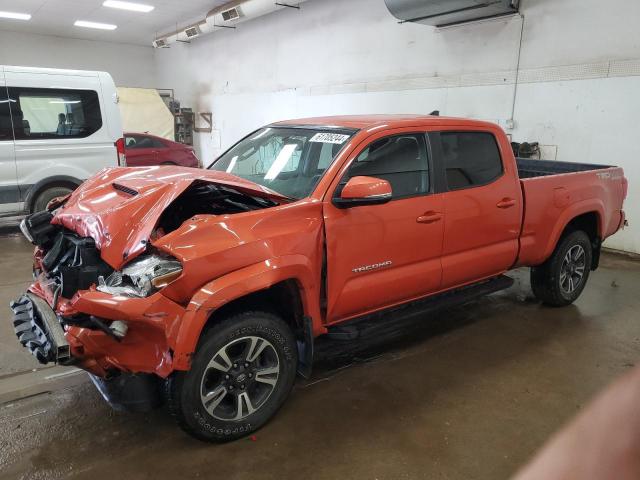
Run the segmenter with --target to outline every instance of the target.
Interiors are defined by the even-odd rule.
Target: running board
[[[502,275],[492,279],[436,295],[400,306],[354,319],[338,325],[329,327],[326,337],[335,340],[353,340],[361,337],[389,333],[396,333],[402,329],[404,325],[415,324],[415,317],[460,305],[486,295],[509,288],[513,285],[514,280],[508,276]]]

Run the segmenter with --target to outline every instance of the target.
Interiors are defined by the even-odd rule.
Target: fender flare
[[[175,338],[173,357],[174,370],[189,370],[192,355],[195,351],[203,329],[213,313],[224,305],[250,294],[266,289],[284,280],[295,280],[300,289],[304,317],[310,319],[312,331],[314,337],[326,332],[326,328],[321,323],[319,300],[320,280],[314,278],[312,265],[308,258],[300,255],[291,255],[268,260],[239,269],[216,279],[203,286],[192,298],[187,307]]]
[[[84,180],[81,180],[71,176],[63,175],[56,175],[44,178],[29,187],[24,198],[24,205],[25,213],[27,214],[31,213],[31,209],[37,194],[45,189],[48,185],[63,184],[70,184],[75,185],[76,188],[82,184]]]
[[[578,202],[563,211],[560,217],[555,224],[551,234],[543,251],[543,257],[539,259],[541,263],[547,260],[552,254],[563,232],[571,221],[577,217],[589,213],[595,213],[597,218],[597,233],[601,236],[604,231],[604,206],[600,200],[596,199],[591,199]]]

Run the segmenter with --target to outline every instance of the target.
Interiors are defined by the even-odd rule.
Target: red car
[[[153,135],[146,133],[125,133],[125,149],[127,166],[173,165],[188,167],[201,168],[201,163],[194,151],[193,147],[169,140]]]

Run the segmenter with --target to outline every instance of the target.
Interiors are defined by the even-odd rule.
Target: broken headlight
[[[140,297],[145,297],[168,284],[179,277],[182,272],[182,265],[173,257],[155,254],[150,254],[142,256],[126,265],[121,271],[115,271],[106,278],[99,276],[97,290],[114,295],[122,295]]]

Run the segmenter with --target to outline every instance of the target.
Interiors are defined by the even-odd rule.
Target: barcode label
[[[310,142],[328,143],[335,144],[341,144],[345,142],[349,137],[349,135],[342,134],[328,133],[316,133],[310,140]]]

